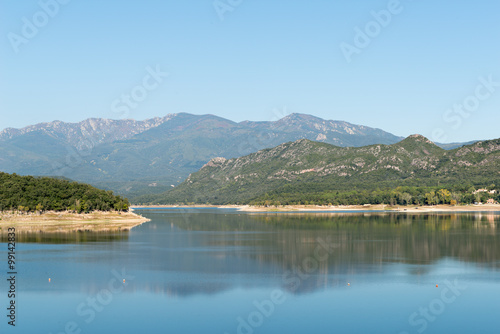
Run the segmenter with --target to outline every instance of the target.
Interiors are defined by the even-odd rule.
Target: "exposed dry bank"
[[[500,212],[500,205],[496,204],[486,205],[462,205],[458,206],[446,205],[422,206],[393,206],[377,204],[378,205],[357,205],[335,206],[296,205],[272,207],[256,206],[222,206],[227,208],[234,207],[241,211],[255,212],[264,211],[340,211],[363,211],[367,210],[374,211],[412,212],[460,212],[485,211]]]
[[[66,232],[89,231],[95,232],[118,231],[127,231],[150,220],[132,212],[101,211],[81,214],[70,212],[54,212],[52,211],[41,214],[32,213],[26,214],[21,214],[10,212],[0,212],[0,233],[4,234],[8,232],[8,228],[15,228],[16,233],[20,233],[27,232],[31,233],[42,232]]]
[[[133,206],[137,209],[142,207],[146,208],[194,208],[198,207],[229,208],[236,209],[240,211],[252,212],[283,211],[341,211],[382,211],[405,212],[458,212],[483,211],[500,212],[500,204],[468,205],[443,205],[421,206],[398,206],[394,206],[379,204],[374,205],[351,205],[329,206],[307,205],[293,205],[271,206],[241,205],[168,205],[153,205]]]

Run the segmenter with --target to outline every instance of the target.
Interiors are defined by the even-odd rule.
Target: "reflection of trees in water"
[[[241,215],[212,215],[194,214],[185,219],[170,218],[176,226],[186,230],[197,231],[226,231],[239,232],[252,231],[260,235],[230,234],[209,241],[212,246],[229,247],[244,247],[254,250],[241,252],[240,256],[250,256],[257,260],[277,264],[283,269],[289,269],[300,264],[304,258],[312,255],[318,237],[329,237],[338,247],[328,260],[328,270],[336,271],[338,266],[350,267],[356,264],[380,264],[386,262],[398,262],[412,264],[427,264],[446,257],[451,257],[464,261],[468,261],[496,266],[500,258],[500,245],[498,241],[499,215],[477,213],[469,214],[392,214],[354,213],[286,214],[273,214]]]
[[[41,233],[43,232],[27,233],[16,233],[16,242],[23,243],[57,244],[74,244],[92,242],[100,242],[123,241],[128,239],[129,235],[129,231],[105,232],[99,232],[84,231],[80,232],[63,232],[59,233],[55,232]],[[8,242],[7,234],[0,234],[0,242]]]
[[[384,216],[373,215],[367,216],[315,217],[308,218],[313,225],[322,226],[321,234],[328,235],[339,247],[330,259],[328,263],[360,263],[377,264],[387,262],[398,262],[412,264],[425,264],[433,262],[445,257],[451,257],[464,261],[470,261],[478,263],[487,263],[495,267],[500,257],[500,245],[497,241],[498,237],[497,223],[492,224],[477,215],[438,214],[434,215],[411,215],[392,214]],[[282,224],[299,225],[299,218],[275,216],[263,218],[270,224],[277,225]],[[295,229],[299,235],[301,230]]]

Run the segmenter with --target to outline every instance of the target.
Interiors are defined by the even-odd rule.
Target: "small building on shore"
[[[480,192],[485,192],[491,194],[495,194],[496,192],[496,190],[480,189],[473,191],[473,194],[482,193]]]

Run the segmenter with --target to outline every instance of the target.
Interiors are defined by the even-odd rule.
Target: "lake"
[[[416,214],[359,212],[334,213],[243,213],[230,209],[203,209],[139,209],[135,211],[152,220],[128,232],[17,235],[16,256],[17,263],[16,328],[7,325],[8,282],[3,278],[0,285],[3,311],[0,327],[3,333],[236,333],[499,333],[498,307],[500,303],[500,215],[491,213],[468,213]],[[7,245],[4,237],[2,243],[2,276],[7,273]]]

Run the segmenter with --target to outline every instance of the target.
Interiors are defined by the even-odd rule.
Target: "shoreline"
[[[394,206],[378,204],[376,205],[357,205],[335,206],[299,205],[292,205],[273,207],[269,207],[246,205],[213,205],[202,204],[198,205],[144,205],[130,206],[134,209],[147,208],[184,208],[188,209],[193,208],[208,208],[235,209],[244,212],[329,212],[364,211],[377,212],[424,213],[457,212],[500,212],[500,204],[466,205],[458,205],[454,206],[448,205],[420,206]]]
[[[133,228],[151,220],[136,214],[131,210],[128,212],[94,212],[81,214],[64,211],[60,212],[51,211],[40,214],[33,213],[23,214],[19,214],[11,212],[0,212],[0,234],[4,234],[8,233],[8,228],[15,228],[16,233],[47,233],[54,232],[58,233],[81,232],[101,232],[124,231],[129,231]]]

